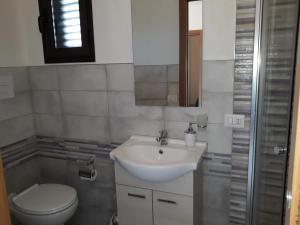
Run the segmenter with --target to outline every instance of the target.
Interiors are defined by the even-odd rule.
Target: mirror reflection
[[[161,0],[132,0],[133,45],[135,80],[135,87],[136,105],[165,106],[200,106],[201,102],[202,62],[202,1]]]

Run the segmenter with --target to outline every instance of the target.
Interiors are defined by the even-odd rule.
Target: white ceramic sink
[[[168,146],[161,146],[156,141],[154,137],[138,136],[132,136],[129,140],[111,152],[110,156],[115,162],[119,164],[132,175],[140,179],[152,182],[161,182],[173,180],[191,171],[196,170],[200,159],[207,148],[207,144],[203,142],[197,142],[195,146],[191,148],[186,147],[184,141],[173,139],[168,139]]]

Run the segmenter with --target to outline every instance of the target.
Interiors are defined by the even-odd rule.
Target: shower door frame
[[[299,188],[300,184],[300,177],[296,175],[300,173],[300,142],[299,138],[300,132],[300,37],[298,32],[298,47],[296,69],[294,91],[294,97],[293,116],[292,120],[293,122],[292,126],[291,139],[291,144],[289,164],[288,173],[287,192],[288,190],[291,194],[292,198],[291,202],[290,207],[286,207],[285,216],[285,224],[288,225],[296,224],[296,221],[299,220],[299,208],[300,192]]]
[[[262,46],[263,20],[263,8],[264,0],[256,0],[255,25],[254,47],[253,56],[253,70],[251,104],[250,139],[249,148],[248,171],[247,198],[246,205],[246,225],[253,225],[253,209],[255,181],[255,165],[257,142],[257,136],[258,134],[257,125],[259,122],[258,116],[260,104],[259,98],[261,77],[262,53]],[[293,90],[291,90],[291,97],[290,102],[291,106],[290,119],[289,117],[291,127],[291,120],[293,96]],[[296,64],[297,44],[294,59],[294,69]],[[289,152],[288,150],[286,158],[287,164],[289,159]],[[286,198],[284,198],[283,206],[285,204]],[[291,136],[291,128],[288,135]],[[285,183],[287,183],[287,176],[285,179]],[[299,29],[296,34],[299,36]],[[295,77],[295,72],[293,76],[293,80]],[[284,207],[282,213],[284,213],[285,209]],[[298,18],[299,16],[299,8],[298,10]],[[285,192],[283,196],[286,196]],[[296,37],[296,42],[298,39]],[[288,169],[286,167],[286,172]],[[289,146],[286,147],[289,149]],[[288,164],[285,165],[288,166]]]
[[[253,199],[254,181],[255,159],[256,154],[255,153],[256,145],[257,129],[257,120],[258,106],[259,100],[258,102],[259,84],[260,73],[261,57],[261,43],[262,21],[262,8],[263,0],[256,0],[255,26],[254,46],[253,59],[253,66],[252,95],[251,97],[252,101],[251,103],[250,132],[249,155],[248,172],[247,199],[246,204],[246,225],[252,225],[253,207]]]

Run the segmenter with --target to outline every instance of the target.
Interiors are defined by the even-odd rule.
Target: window
[[[40,15],[38,21],[39,28],[42,35],[45,63],[56,63],[79,62],[94,62],[95,59],[92,12],[92,5],[91,0],[39,0]]]

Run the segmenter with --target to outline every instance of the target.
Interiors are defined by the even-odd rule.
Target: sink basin
[[[207,148],[207,144],[203,142],[197,142],[195,147],[186,147],[184,141],[173,139],[168,139],[168,146],[160,146],[156,141],[154,137],[138,136],[132,136],[129,140],[111,152],[110,156],[115,162],[120,164],[125,170],[135,177],[146,181],[155,182],[161,182],[170,181],[182,176],[191,171],[196,170],[201,157]]]

